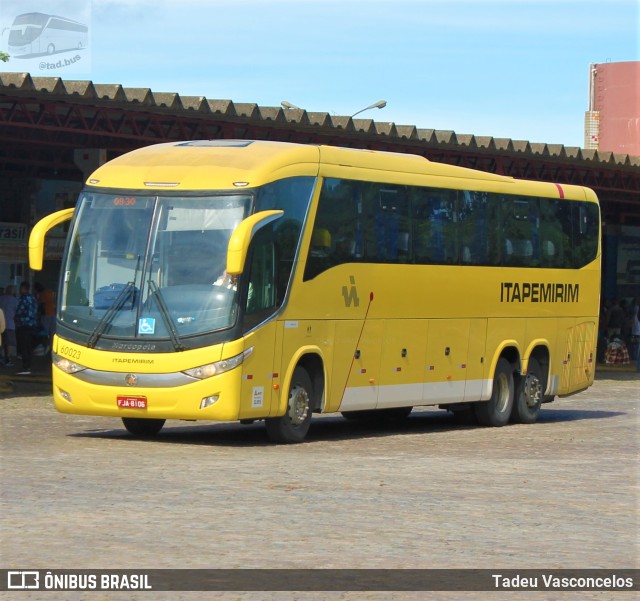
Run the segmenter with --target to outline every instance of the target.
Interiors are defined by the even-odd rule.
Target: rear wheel
[[[479,402],[474,404],[474,409],[478,422],[483,425],[490,426],[502,426],[508,423],[512,411],[514,400],[514,385],[513,370],[511,364],[505,358],[500,358],[496,366],[493,382],[493,388],[491,398],[487,401]]]
[[[536,359],[530,357],[528,365],[527,375],[520,379],[517,387],[512,416],[512,421],[520,423],[534,423],[537,419],[539,415],[544,391],[543,378],[540,366]]]
[[[143,436],[152,436],[158,434],[164,425],[166,420],[162,419],[140,418],[122,418],[122,421],[127,431],[134,435]]]
[[[294,369],[289,391],[287,412],[282,416],[274,418],[267,418],[265,422],[268,436],[273,442],[287,444],[298,443],[303,441],[309,429],[312,415],[313,403],[313,387],[310,377],[305,369],[299,366]]]

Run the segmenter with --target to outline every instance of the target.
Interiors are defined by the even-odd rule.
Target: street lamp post
[[[359,114],[368,110],[376,108],[380,109],[384,108],[387,104],[387,100],[381,100],[377,102],[360,110],[353,114],[350,118],[352,118]],[[290,109],[303,110],[302,108],[289,102],[285,100],[280,103],[282,108],[286,109]]]
[[[351,119],[352,118],[361,113],[368,110],[376,108],[380,109],[384,108],[387,104],[387,100],[381,100],[351,115]]]

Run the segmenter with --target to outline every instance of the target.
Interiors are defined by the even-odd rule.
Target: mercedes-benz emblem
[[[138,379],[137,375],[131,374],[127,374],[125,377],[125,381],[128,386],[133,386],[137,385]]]

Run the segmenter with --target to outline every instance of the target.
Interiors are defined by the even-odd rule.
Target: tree
[[[0,51],[0,61],[4,62],[8,62],[9,58],[9,54],[3,51]]]

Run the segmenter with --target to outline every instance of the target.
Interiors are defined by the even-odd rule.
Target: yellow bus
[[[583,390],[593,383],[600,288],[600,214],[596,195],[590,189],[569,185],[526,181],[433,162],[415,155],[262,141],[216,140],[160,144],[140,149],[110,161],[91,174],[75,208],[48,215],[33,228],[29,244],[31,268],[42,269],[46,231],[72,218],[61,272],[56,336],[53,345],[53,393],[56,409],[65,413],[121,417],[127,430],[136,435],[156,435],[167,420],[264,421],[271,441],[290,443],[304,440],[313,413],[340,412],[348,418],[407,416],[413,407],[434,405],[473,415],[485,426],[535,422],[542,403]]]

